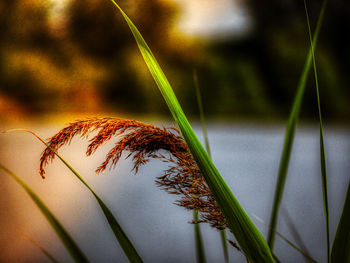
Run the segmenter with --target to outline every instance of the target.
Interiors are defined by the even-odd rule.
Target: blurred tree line
[[[167,114],[167,109],[141,57],[128,27],[116,8],[108,0],[69,0],[63,10],[57,13],[52,2],[43,0],[3,0],[0,4],[0,112],[16,111],[34,113],[69,111],[110,111],[155,114]],[[206,113],[212,117],[239,118],[285,118],[289,112],[309,46],[303,2],[294,0],[268,1],[246,0],[243,4],[247,7],[254,22],[253,31],[240,38],[230,37],[220,41],[203,41],[183,35],[176,27],[180,13],[179,7],[172,0],[119,0],[118,2],[139,28],[167,75],[186,112],[198,116],[193,81],[193,69],[197,70]],[[348,104],[350,96],[350,77],[348,73],[350,57],[349,20],[350,4],[346,1],[335,0],[329,2],[317,50],[317,60],[323,110],[327,119],[346,121],[350,115]],[[303,112],[304,118],[315,119],[317,110],[313,76],[311,73],[306,91]],[[320,11],[321,1],[312,1],[309,9],[313,29]]]

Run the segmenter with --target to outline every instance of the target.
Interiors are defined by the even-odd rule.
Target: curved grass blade
[[[331,260],[336,263],[339,262],[350,263],[350,182],[349,182],[345,201],[342,214],[339,222],[335,238],[333,244],[331,255]]]
[[[86,257],[78,246],[61,224],[47,207],[33,191],[18,177],[11,171],[1,164],[0,165],[0,169],[7,173],[9,175],[25,190],[41,211],[44,215],[50,224],[54,229],[68,251],[76,263],[77,262],[89,262]]]
[[[168,81],[159,65],[139,31],[128,17],[114,0],[111,0],[121,13],[126,21],[134,36],[139,48],[148,68],[167,104],[173,117],[178,125],[191,152],[219,206],[223,212],[230,228],[241,248],[251,263],[256,262],[274,262],[269,248],[261,234],[247,215],[223,179],[196,136],[185,115]]]
[[[298,84],[297,91],[293,104],[286,128],[284,142],[280,164],[279,169],[277,182],[275,190],[273,205],[270,220],[270,224],[271,228],[269,229],[268,238],[268,243],[272,251],[273,250],[275,230],[277,222],[280,203],[281,203],[283,193],[286,179],[291,152],[293,144],[297,121],[298,121],[300,111],[304,92],[307,80],[312,63],[312,52],[311,47],[308,53],[301,77]],[[323,19],[327,4],[327,0],[325,0],[322,5],[322,8],[318,19],[313,41],[315,47],[316,47],[318,36],[322,25]]]
[[[55,154],[66,166],[82,183],[86,186],[96,199],[102,210],[108,222],[108,223],[121,247],[126,255],[130,262],[134,262],[139,263],[143,262],[141,258],[125,233],[116,219],[113,214],[107,206],[102,200],[87,183],[76,170],[72,167],[55,151],[48,146],[45,141],[32,131],[23,129],[16,129],[7,131],[8,132],[18,131],[22,131],[30,133],[43,143],[45,146],[50,148]]]
[[[23,233],[21,234],[35,246],[44,254],[51,260],[51,262],[55,263],[59,263],[58,260],[57,260],[44,248],[40,245],[34,240],[29,236]]]
[[[204,140],[205,142],[205,148],[210,158],[212,158],[211,156],[211,152],[210,148],[209,139],[207,131],[207,127],[205,119],[204,111],[201,94],[198,79],[198,75],[196,69],[193,73],[193,79],[196,92],[196,95],[199,111]],[[229,259],[227,241],[225,229],[221,229],[223,230],[220,230],[221,241],[224,255],[225,263],[229,263]]]
[[[315,55],[314,50],[314,46],[312,38],[312,34],[310,24],[306,1],[304,0],[304,4],[308,29],[309,36],[311,49],[315,80],[316,91],[318,110],[319,123],[320,143],[320,149],[321,171],[322,186],[323,198],[323,202],[325,218],[326,225],[327,245],[327,263],[331,262],[330,243],[329,217],[328,195],[327,178],[326,159],[325,155],[325,151],[323,131],[323,126],[321,110],[320,99],[318,79],[317,72]]]

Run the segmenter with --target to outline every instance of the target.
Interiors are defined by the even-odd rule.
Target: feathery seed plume
[[[205,222],[218,229],[223,229],[227,227],[226,221],[203,177],[195,161],[179,131],[175,127],[167,128],[160,128],[139,121],[108,117],[110,118],[91,118],[74,122],[70,124],[48,140],[49,148],[45,149],[41,157],[40,164],[40,174],[44,179],[45,175],[45,166],[54,159],[55,155],[51,149],[57,151],[62,146],[70,143],[73,137],[80,135],[82,137],[88,138],[91,132],[98,132],[91,140],[90,138],[86,154],[91,155],[102,145],[109,141],[114,136],[119,136],[121,137],[109,151],[104,161],[96,170],[97,174],[103,172],[107,167],[111,168],[115,166],[119,160],[123,152],[129,152],[128,157],[132,156],[132,160],[134,165],[133,170],[137,173],[140,167],[145,164],[152,158],[159,159],[165,162],[169,163],[169,168],[164,171],[164,174],[156,178],[156,182],[159,187],[171,194],[175,194],[181,196],[176,202],[177,205],[190,209],[197,209],[200,213],[200,221],[195,223]],[[168,155],[160,154],[157,150],[165,150]]]

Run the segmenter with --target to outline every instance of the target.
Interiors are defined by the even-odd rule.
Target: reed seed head
[[[112,168],[117,164],[123,152],[129,152],[128,157],[132,157],[134,171],[137,173],[140,167],[145,164],[151,159],[160,159],[161,161],[169,163],[169,168],[164,171],[163,175],[156,178],[156,184],[162,189],[171,194],[175,194],[181,196],[175,203],[187,209],[197,209],[200,215],[200,219],[198,223],[205,222],[218,229],[225,229],[227,225],[226,221],[203,177],[195,161],[179,131],[175,127],[165,128],[160,128],[152,125],[137,121],[117,118],[90,118],[71,123],[48,140],[49,147],[43,151],[40,161],[40,174],[44,179],[45,175],[45,166],[54,159],[55,154],[52,150],[56,151],[64,145],[69,144],[74,137],[79,135],[84,138],[88,138],[91,132],[98,132],[95,136],[89,140],[89,144],[86,153],[88,156],[93,154],[99,147],[107,142],[114,136],[120,136],[120,138],[109,151],[104,161],[96,170],[97,174],[103,172],[107,167]],[[166,154],[159,153],[159,150],[164,150]]]

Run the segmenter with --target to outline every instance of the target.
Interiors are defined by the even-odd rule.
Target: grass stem
[[[327,246],[327,262],[329,263],[331,262],[330,243],[329,216],[328,194],[327,179],[326,159],[325,150],[323,130],[323,125],[320,100],[319,85],[317,73],[316,62],[315,56],[314,47],[308,12],[306,0],[304,0],[304,4],[309,36],[311,49],[312,53],[312,57],[314,72],[316,91],[318,111],[319,123],[320,150],[321,172],[322,185],[323,199],[324,211],[326,224]]]
[[[275,233],[278,218],[278,214],[281,201],[284,190],[287,174],[291,153],[295,134],[296,126],[298,120],[301,107],[306,84],[312,63],[312,49],[310,48],[307,56],[297,89],[296,96],[295,96],[291,112],[287,123],[283,148],[281,158],[278,175],[274,196],[274,199],[270,219],[270,229],[269,229],[267,242],[271,250],[273,250]],[[321,11],[318,19],[316,28],[315,33],[313,38],[314,48],[316,47],[317,42],[323,19],[327,4],[327,0],[325,0],[322,5]]]

